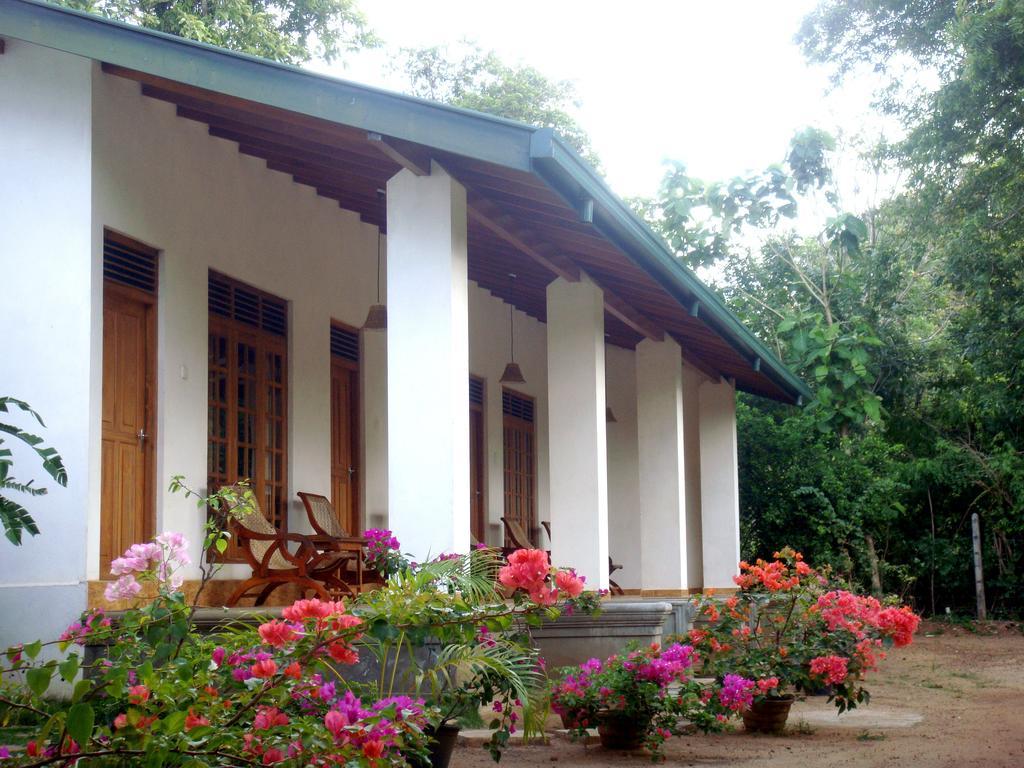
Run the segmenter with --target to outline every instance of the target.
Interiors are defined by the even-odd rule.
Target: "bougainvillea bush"
[[[134,546],[113,564],[118,579],[109,590],[110,599],[130,599],[152,583],[158,596],[112,620],[95,610],[75,621],[59,640],[8,648],[0,666],[6,681],[0,692],[0,709],[18,712],[22,723],[34,721],[34,731],[23,752],[0,756],[3,766],[86,765],[219,766],[374,766],[426,764],[432,732],[447,716],[443,708],[451,703],[486,702],[505,714],[495,719],[492,749],[497,753],[515,727],[514,706],[537,698],[543,681],[534,652],[517,641],[510,630],[523,616],[553,615],[568,602],[579,608],[590,608],[595,600],[572,587],[557,601],[534,602],[528,590],[517,588],[512,600],[504,600],[497,587],[500,565],[494,552],[482,551],[420,565],[402,564],[382,588],[351,602],[300,599],[280,614],[201,636],[192,625],[193,609],[180,593],[182,568],[187,564],[187,542],[178,534],[162,534],[152,542]],[[383,662],[379,681],[349,679],[361,654],[386,650],[394,660],[431,637],[442,648],[435,664],[413,666],[419,689],[410,694],[394,692],[396,667]],[[60,677],[72,688],[69,706],[56,708],[45,698]],[[107,645],[100,661],[87,665],[79,648],[87,643]],[[44,660],[43,646],[55,645],[60,658]],[[556,582],[561,572],[549,566],[544,581]],[[217,533],[206,544],[216,547]]]
[[[616,718],[635,724],[643,735],[643,743],[655,760],[661,757],[663,743],[672,736],[682,734],[687,725],[706,731],[719,730],[744,704],[742,697],[737,697],[729,679],[723,683],[696,680],[692,675],[699,655],[692,645],[673,643],[663,647],[656,645],[632,650],[602,660],[594,658],[577,667],[562,669],[552,691],[552,709],[566,720],[575,736],[584,737],[588,728]]]
[[[870,700],[864,682],[869,672],[873,672],[888,647],[909,645],[920,619],[909,607],[888,603],[841,588],[806,563],[800,554],[788,548],[776,553],[772,561],[741,562],[737,594],[723,601],[707,595],[698,600],[698,616],[705,621],[686,637],[701,652],[706,672],[724,680],[727,675],[739,676],[737,684],[752,699],[783,697],[794,689],[807,691],[828,690],[840,713]]]

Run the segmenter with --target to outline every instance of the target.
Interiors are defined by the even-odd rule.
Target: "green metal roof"
[[[5,36],[214,91],[430,147],[477,160],[537,175],[576,209],[584,199],[594,201],[593,225],[687,309],[699,302],[699,318],[753,365],[760,359],[760,371],[795,401],[812,396],[808,387],[738,320],[721,299],[675,258],[668,246],[613,193],[601,177],[551,130],[349,82],[291,66],[33,0],[0,0],[0,36]]]

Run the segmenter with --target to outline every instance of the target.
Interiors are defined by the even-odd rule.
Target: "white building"
[[[174,473],[198,487],[250,477],[279,528],[309,531],[297,491],[327,493],[350,529],[388,526],[414,555],[467,550],[472,537],[502,544],[502,515],[520,520],[560,565],[575,566],[592,586],[608,586],[608,553],[624,566],[615,578],[628,594],[676,596],[706,587],[730,587],[738,556],[735,388],[794,403],[806,390],[553,132],[376,90],[27,0],[0,0],[0,326],[6,330],[0,366],[0,393],[26,399],[48,420],[47,441],[62,451],[71,481],[29,504],[42,532],[19,547],[0,546],[0,645],[59,630],[100,593],[110,558],[161,529],[182,531],[197,543],[203,520],[195,504],[165,490]],[[502,383],[512,331],[525,383]],[[387,309],[387,330],[361,328],[379,293]],[[234,564],[220,574],[229,581],[249,574]]]

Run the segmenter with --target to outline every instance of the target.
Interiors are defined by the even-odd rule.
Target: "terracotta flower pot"
[[[794,701],[794,695],[788,695],[778,698],[767,698],[753,703],[751,707],[743,711],[742,716],[745,729],[749,731],[769,733],[781,733],[785,727],[791,707]]]
[[[601,744],[605,749],[620,750],[636,750],[641,748],[649,723],[642,718],[631,717],[621,712],[606,712],[598,712],[598,732]]]

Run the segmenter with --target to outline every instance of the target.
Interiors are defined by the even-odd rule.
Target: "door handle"
[[[140,447],[143,445],[148,436],[144,429],[140,428],[137,433],[137,437],[139,441]]]
[[[350,466],[347,470],[347,471],[350,477],[351,476],[355,474],[357,470],[351,467]]]

